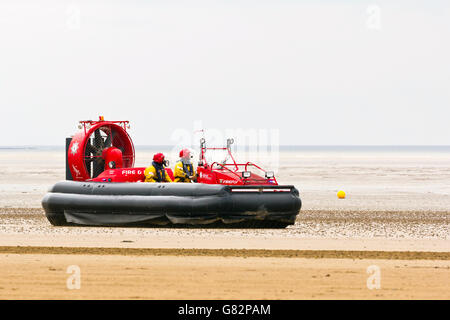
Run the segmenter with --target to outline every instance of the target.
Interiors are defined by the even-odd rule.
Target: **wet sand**
[[[240,229],[174,228],[124,228],[102,227],[54,227],[49,224],[42,209],[22,208],[3,208],[0,215],[0,245],[9,246],[39,246],[92,247],[141,248],[249,249],[292,250],[358,250],[381,251],[432,251],[437,252],[450,251],[450,233],[449,214],[445,212],[387,211],[345,211],[323,210],[303,210],[297,220],[296,224],[285,229]]]
[[[279,183],[294,184],[300,191],[303,207],[295,225],[282,230],[250,229],[53,227],[47,222],[39,203],[49,186],[64,178],[64,153],[52,151],[0,151],[0,287],[0,298],[120,299],[125,298],[188,299],[295,299],[299,298],[412,299],[448,299],[450,290],[450,267],[448,255],[450,251],[450,153],[375,153],[285,152],[280,154]],[[82,271],[82,290],[66,289],[67,265],[79,265]],[[382,273],[381,290],[368,290],[366,268],[371,264],[379,265]],[[153,152],[138,152],[137,166],[145,165]],[[340,188],[347,192],[346,200],[337,200],[336,193]]]

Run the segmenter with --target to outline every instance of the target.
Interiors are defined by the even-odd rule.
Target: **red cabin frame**
[[[203,137],[200,141],[200,158],[199,165],[197,169],[197,182],[201,183],[212,184],[239,185],[279,185],[274,175],[267,177],[268,172],[263,169],[259,166],[251,162],[243,163],[238,163],[235,159],[231,151],[231,146],[234,142],[234,139],[227,139],[227,147],[218,148],[214,147],[210,148],[206,147],[206,142]],[[213,162],[209,165],[206,159],[206,152],[209,150],[222,150],[227,152],[233,163],[225,163]],[[255,168],[262,172],[264,176],[259,175],[251,172],[249,177],[244,177],[244,172],[248,172],[249,167]]]

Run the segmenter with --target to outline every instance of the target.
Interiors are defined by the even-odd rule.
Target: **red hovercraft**
[[[79,132],[72,137],[66,139],[66,181],[59,182],[52,187],[42,200],[42,205],[50,223],[57,226],[68,225],[112,226],[179,226],[283,228],[294,223],[301,207],[301,202],[298,190],[293,186],[280,186],[273,174],[250,162],[240,164],[236,162],[231,152],[232,139],[227,139],[227,148],[207,148],[204,137],[200,142],[200,157],[197,169],[197,183],[143,183],[145,167],[134,167],[135,153],[133,143],[127,131],[129,121],[105,121],[101,116],[99,121],[80,121]],[[210,151],[225,151],[226,157],[225,161],[208,163],[206,154]],[[170,169],[166,168],[169,175],[173,176]]]

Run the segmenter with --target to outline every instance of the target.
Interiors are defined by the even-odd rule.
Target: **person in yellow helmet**
[[[196,180],[196,174],[193,165],[190,160],[191,158],[191,153],[189,149],[183,149],[182,151],[181,149],[179,156],[180,156],[180,160],[176,163],[174,173],[174,182],[183,182],[188,183]]]
[[[145,182],[173,182],[168,174],[164,168],[165,164],[165,157],[162,153],[158,153],[154,155],[152,165],[145,169],[144,173],[145,177]]]

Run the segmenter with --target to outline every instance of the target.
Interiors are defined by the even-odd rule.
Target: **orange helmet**
[[[179,154],[180,159],[181,158],[186,158],[184,159],[190,158],[191,152],[189,149],[185,148],[186,149],[182,149]]]
[[[163,163],[165,158],[164,154],[162,153],[156,153],[153,157],[153,161],[157,163]]]

